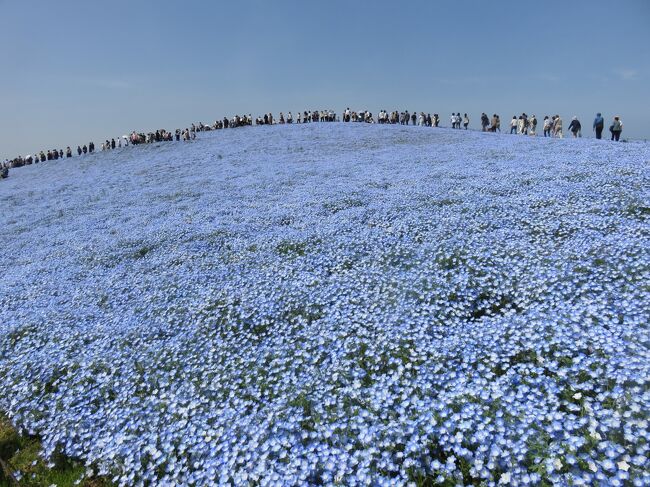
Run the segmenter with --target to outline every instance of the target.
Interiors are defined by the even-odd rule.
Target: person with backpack
[[[610,131],[612,135],[611,138],[612,141],[619,141],[620,137],[623,127],[622,121],[621,121],[619,116],[615,116],[613,120],[612,124],[610,127]]]
[[[597,113],[593,123],[593,130],[594,130],[596,134],[596,138],[600,140],[602,137],[602,133],[604,126],[604,119],[601,114],[602,113]]]

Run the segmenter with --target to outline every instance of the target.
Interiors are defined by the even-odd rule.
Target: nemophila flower
[[[181,150],[152,145],[121,154],[100,153],[92,164],[53,173],[30,165],[3,190],[4,237],[23,252],[0,255],[0,406],[18,426],[42,437],[46,457],[60,449],[124,484],[197,485],[307,485],[336,481],[348,485],[400,485],[421,479],[462,484],[488,478],[503,484],[647,484],[648,416],[647,305],[650,274],[646,222],[649,146],[641,143],[608,146],[591,141],[526,140],[400,127],[315,126],[277,127],[264,133],[224,130]],[[190,160],[170,178],[168,168]],[[215,149],[225,156],[215,165]],[[51,205],[65,209],[60,218]]]

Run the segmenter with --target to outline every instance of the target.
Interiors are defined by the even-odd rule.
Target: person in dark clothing
[[[581,136],[581,125],[577,117],[575,116],[574,116],[569,126],[569,130],[572,134],[574,138]]]
[[[604,119],[601,114],[602,113],[597,113],[593,123],[593,130],[595,131],[597,140],[602,138],[602,132],[604,128]]]
[[[481,116],[481,121],[482,131],[485,132],[487,131],[487,127],[489,126],[489,119],[486,113],[483,112]]]
[[[115,149],[116,145],[116,143],[114,139],[115,138],[111,139],[111,148],[114,149]],[[159,132],[158,134],[158,139],[159,137]]]
[[[77,152],[80,157],[82,153],[82,150],[80,146],[77,147]]]
[[[88,146],[88,151],[91,153],[93,153],[95,149],[95,147],[94,142],[90,142]]]
[[[414,111],[411,116],[412,125],[414,126],[416,125],[416,121],[417,117],[416,112]]]
[[[612,135],[611,138],[612,141],[619,141],[623,126],[622,121],[621,123],[620,117],[616,116],[615,116],[613,121],[610,127],[610,131]]]
[[[66,150],[66,156],[67,158],[71,158],[72,156],[72,151],[70,147],[68,146]]]
[[[85,155],[88,151],[88,149],[86,145],[84,145],[82,149],[82,150]]]

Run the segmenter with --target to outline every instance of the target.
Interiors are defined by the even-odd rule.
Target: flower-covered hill
[[[650,144],[585,140],[556,140],[411,127],[352,124],[312,124],[218,131],[193,142],[136,147],[16,170],[0,187],[2,213],[0,269],[0,408],[21,428],[40,435],[48,454],[57,449],[85,460],[123,485],[256,485],[458,483],[649,484],[650,338]]]

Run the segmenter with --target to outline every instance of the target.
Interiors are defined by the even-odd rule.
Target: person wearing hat
[[[604,126],[604,119],[601,114],[602,113],[597,113],[593,123],[593,130],[595,131],[597,140],[602,138],[602,133]]]

